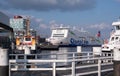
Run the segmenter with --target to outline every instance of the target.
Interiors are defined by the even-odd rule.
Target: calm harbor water
[[[57,50],[41,50],[40,54],[41,53],[45,53],[43,54],[48,53],[46,54],[55,53],[62,53],[73,52],[77,52],[77,47],[59,47],[59,49]],[[92,47],[88,47],[90,46],[86,47],[82,47],[82,52],[92,52]]]

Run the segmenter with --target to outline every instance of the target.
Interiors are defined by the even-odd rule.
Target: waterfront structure
[[[10,51],[8,51],[10,48],[12,42],[13,34],[13,30],[9,25],[9,17],[3,13],[1,11],[0,14],[0,76],[9,76],[9,67],[8,52]]]
[[[0,23],[4,24],[8,26],[9,26],[9,17],[3,13],[1,11],[0,13]]]

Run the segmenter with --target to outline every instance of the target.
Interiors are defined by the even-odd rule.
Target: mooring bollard
[[[9,76],[9,66],[8,53],[8,49],[6,49],[0,48],[0,76]]]
[[[102,51],[101,52],[101,47],[93,47],[93,55],[96,56],[100,56]]]
[[[101,48],[102,47],[93,47],[93,56],[96,57],[100,57],[101,55],[101,51],[102,53]],[[94,63],[97,63],[99,61],[95,60]]]
[[[26,55],[31,54],[31,51],[29,47],[27,45],[24,50],[24,54]]]
[[[81,59],[82,57],[82,46],[77,46],[77,48],[78,58]],[[76,62],[79,64],[82,64],[82,62],[80,61]]]
[[[82,46],[77,46],[77,50],[78,56],[82,56]]]
[[[77,52],[80,53],[82,52],[82,47],[81,46],[77,46]]]
[[[113,50],[114,55],[113,59],[114,65],[114,76],[120,76],[120,48],[114,48],[114,52]]]
[[[26,45],[24,51],[26,61],[27,59],[31,59],[31,56],[27,56],[31,54],[30,50],[31,51],[29,47],[27,46]],[[30,65],[26,65],[26,68],[30,68],[32,66]],[[31,63],[27,63],[25,64],[29,64]]]

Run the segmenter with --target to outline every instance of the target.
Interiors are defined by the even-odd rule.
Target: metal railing
[[[11,54],[10,57],[11,59],[9,61],[9,65],[10,71],[39,71],[37,70],[42,71],[50,71],[52,72],[52,76],[57,76],[55,75],[59,73],[56,71],[62,71],[60,74],[60,76],[72,76],[87,75],[91,74],[98,73],[98,76],[101,76],[101,72],[104,72],[113,70],[112,63],[113,65],[112,58],[113,60],[113,55],[110,53],[103,53],[99,55],[95,55],[92,53],[86,52],[88,53],[80,53],[73,52],[69,53],[65,53],[61,54],[63,53],[55,54],[34,54],[30,55],[18,54]],[[66,55],[68,56],[64,59],[57,58],[60,56],[64,56],[62,55]],[[71,72],[69,73],[66,72],[66,74],[62,75],[62,72],[63,72],[66,71]],[[41,57],[43,56],[49,56],[50,58],[46,57],[48,58]],[[87,69],[84,71],[82,71],[82,69]],[[92,70],[90,69],[93,68]],[[62,65],[59,65],[60,64]]]

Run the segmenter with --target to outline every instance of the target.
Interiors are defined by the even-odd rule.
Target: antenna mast
[[[30,21],[29,17],[27,17],[26,22],[26,35],[29,36],[30,34]]]

